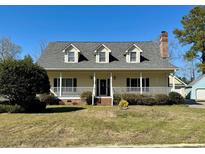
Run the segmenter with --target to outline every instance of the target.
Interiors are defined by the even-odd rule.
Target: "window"
[[[74,62],[75,60],[74,52],[68,52],[68,62]]]
[[[130,62],[136,62],[136,52],[130,52]]]
[[[62,87],[73,87],[73,79],[71,78],[63,78],[62,81]]]
[[[64,93],[69,92],[74,92],[76,91],[77,83],[77,79],[75,78],[62,78],[62,94],[63,94],[67,95]],[[60,78],[54,78],[54,89],[57,89],[57,91],[60,91]]]
[[[99,62],[105,62],[106,61],[105,56],[106,53],[104,52],[99,52]]]
[[[140,91],[140,78],[127,78],[127,85],[128,91]],[[149,78],[142,78],[142,87],[143,91],[148,91],[149,90],[148,86],[149,88]]]

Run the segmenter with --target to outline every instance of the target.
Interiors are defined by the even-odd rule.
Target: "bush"
[[[24,112],[24,110],[21,106],[17,105],[2,104],[0,104],[0,113],[15,113]]]
[[[36,94],[49,93],[50,87],[49,81],[48,78],[46,71],[35,63],[33,63],[32,58],[28,56],[29,57],[26,57],[22,60],[14,60],[10,59],[6,60],[0,62],[0,95],[4,97],[9,99],[9,101],[19,105],[23,108],[25,109],[29,109],[29,113],[32,109],[29,105],[34,106],[38,104],[35,99],[36,98]]]
[[[118,105],[121,100],[123,99],[128,101],[130,105],[136,105],[140,103],[140,99],[142,96],[143,95],[129,93],[126,93],[122,94],[114,94],[113,99],[114,104],[117,105]]]
[[[46,107],[47,104],[45,102],[41,102],[40,100],[36,98],[36,99],[33,100],[26,103],[25,102],[25,106],[23,107],[25,111],[25,112],[32,113],[36,113],[45,111]]]
[[[128,93],[123,93],[125,94],[114,94],[114,98],[113,100],[115,105],[119,104],[120,100],[127,100],[130,106],[131,105],[167,105],[176,104],[176,102],[173,102],[171,98],[170,100],[170,97],[164,94],[158,94],[154,96],[148,95],[144,95]],[[179,100],[178,98],[177,101],[178,102],[183,102],[183,100]],[[183,97],[180,97],[180,99],[182,98],[183,99]],[[179,98],[179,97],[180,96],[176,97]],[[174,99],[175,101],[175,98]]]
[[[122,100],[121,94],[117,93],[119,94],[114,93],[116,94],[113,94],[113,104],[115,105],[119,105],[120,100]]]
[[[84,91],[86,92],[81,93],[80,97],[82,102],[84,102],[89,105],[93,104],[92,103],[92,92],[88,91]]]
[[[126,100],[121,100],[119,103],[119,107],[125,109],[127,109],[129,104]]]
[[[149,106],[158,104],[156,103],[156,99],[154,97],[147,95],[142,95],[140,102],[141,101],[139,104],[140,105],[148,105]]]
[[[156,104],[159,105],[169,105],[167,104],[171,105],[171,103],[169,101],[169,97],[167,95],[163,94],[159,94],[155,95]]]
[[[181,96],[182,95],[176,92],[170,92],[169,95],[169,102],[172,104],[184,104],[185,103],[185,99]]]
[[[52,95],[44,94],[40,94],[38,97],[38,100],[39,98],[40,102],[44,102],[48,105],[59,105],[59,101],[61,101],[56,97]]]

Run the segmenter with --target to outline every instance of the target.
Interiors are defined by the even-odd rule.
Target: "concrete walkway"
[[[95,146],[96,147],[100,147],[115,148],[204,148],[205,146],[205,144],[187,144],[184,143],[180,144],[155,144],[139,145],[115,145]]]
[[[205,102],[197,102],[195,103],[187,105],[192,108],[198,108],[205,109]]]

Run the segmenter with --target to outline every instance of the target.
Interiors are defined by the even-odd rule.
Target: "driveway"
[[[203,102],[198,102],[192,103],[188,103],[189,105],[188,106],[192,108],[204,108],[205,110],[205,101]]]

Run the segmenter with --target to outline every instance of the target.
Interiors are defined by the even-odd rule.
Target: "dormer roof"
[[[62,51],[62,52],[66,52],[65,51],[70,49],[73,48],[78,52],[80,52],[80,51],[75,45],[71,44],[67,45]]]
[[[129,46],[125,52],[125,53],[129,52],[130,49],[135,48],[140,52],[142,52],[142,49],[137,46],[136,44],[131,44],[133,45]]]
[[[98,46],[94,51],[95,53],[100,49],[103,47],[104,48],[108,50],[108,52],[112,52],[111,51],[106,45],[102,44]]]

